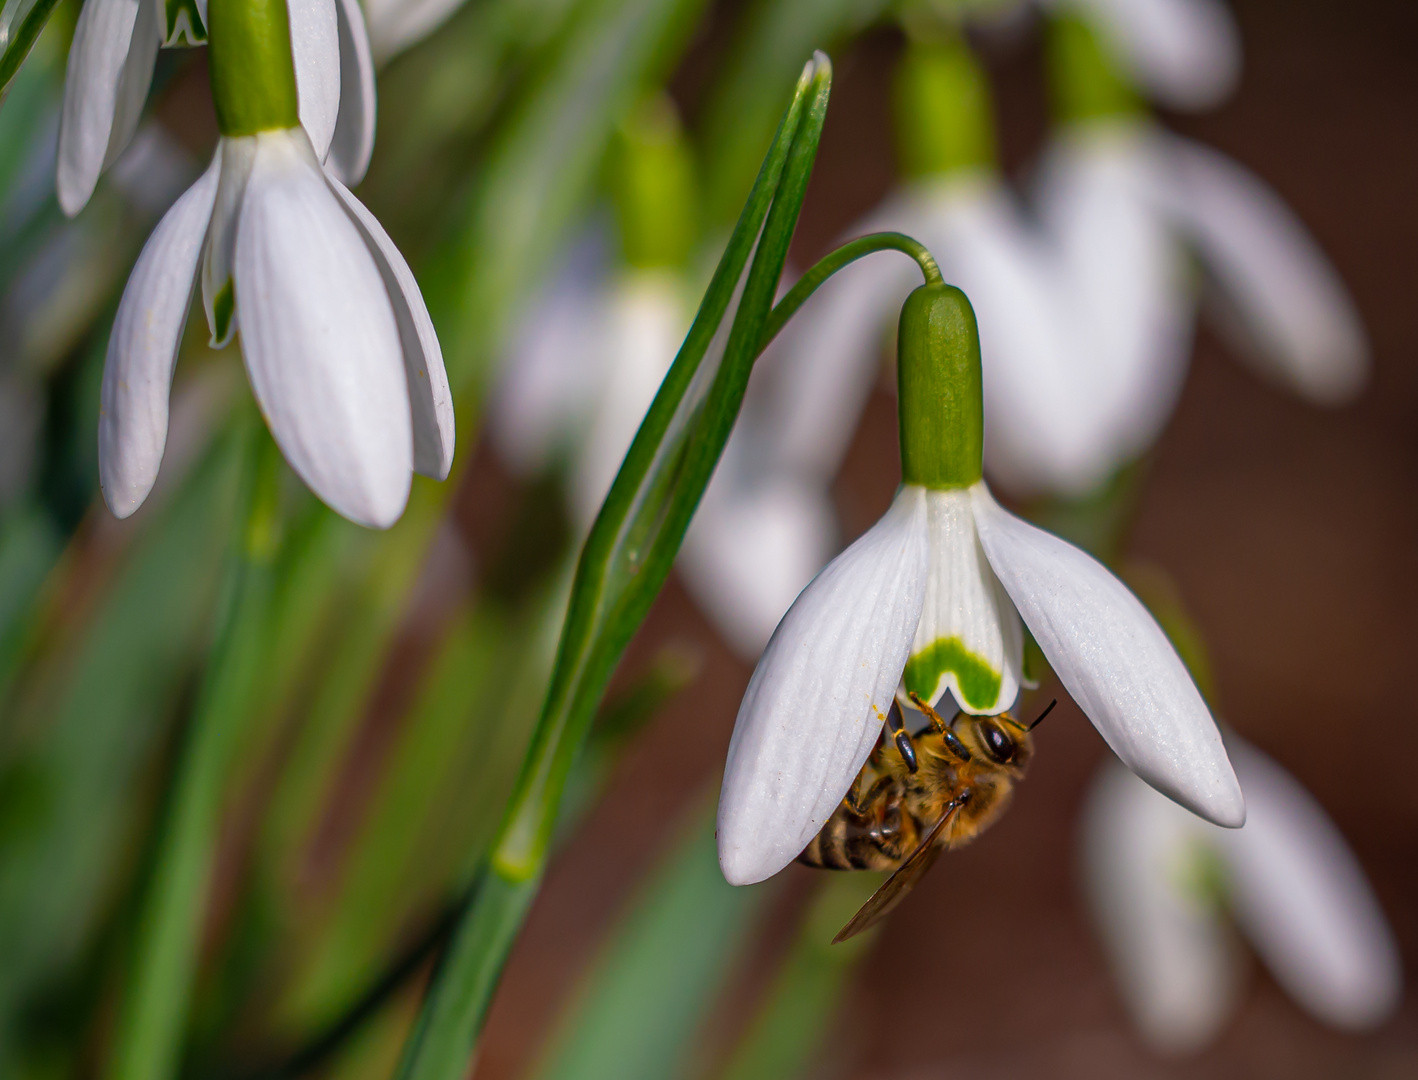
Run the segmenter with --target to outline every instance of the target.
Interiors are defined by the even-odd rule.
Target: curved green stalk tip
[[[982,379],[978,327],[972,306],[962,290],[946,284],[926,284],[913,291],[902,308],[898,337],[898,400],[903,482],[939,489],[966,487],[981,479],[983,448]]]

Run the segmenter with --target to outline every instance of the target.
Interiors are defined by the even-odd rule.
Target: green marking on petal
[[[163,0],[163,47],[199,46],[207,42],[207,32],[195,0]]]
[[[235,303],[233,281],[229,278],[216,295],[213,305],[214,324],[213,345],[219,347],[227,343],[231,333],[231,326]]]
[[[963,704],[980,709],[992,707],[997,703],[1003,675],[994,670],[986,660],[968,650],[958,636],[939,639],[910,657],[904,673],[906,689],[930,702],[944,675],[954,672]]]

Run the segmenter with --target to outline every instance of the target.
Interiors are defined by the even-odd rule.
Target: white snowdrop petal
[[[363,236],[329,186],[302,128],[261,133],[240,217],[235,250],[235,287],[244,356],[255,394],[275,438],[292,467],[323,501],[351,520],[374,527],[389,527],[401,514],[410,491],[413,460],[410,406],[396,320],[386,287]]]
[[[570,493],[574,516],[584,531],[594,520],[634,438],[689,328],[690,314],[682,300],[676,276],[654,271],[628,272],[609,286],[603,335],[599,341],[585,342],[577,352],[601,351],[602,356],[590,363],[604,374],[585,441],[573,462]]]
[[[1314,1015],[1341,1028],[1361,1029],[1377,1025],[1395,1010],[1402,992],[1402,975],[1397,944],[1359,863],[1334,824],[1313,797],[1293,778],[1257,749],[1230,738],[1231,755],[1246,793],[1248,813],[1244,829],[1219,831],[1214,840],[1227,861],[1236,920],[1281,985]]]
[[[935,706],[948,691],[963,710],[980,715],[993,715],[1008,710],[1018,695],[1022,661],[1022,629],[1017,612],[996,578],[977,538],[971,496],[967,490],[926,491],[929,561],[923,610],[904,672],[904,686]]]
[[[772,478],[756,484],[722,484],[718,473],[694,518],[677,562],[678,572],[698,604],[737,653],[747,659],[756,659],[795,598],[832,555],[837,534],[834,511],[826,492],[786,478]]]
[[[357,185],[364,177],[372,155],[376,123],[376,90],[374,66],[368,33],[358,0],[338,0],[339,65],[340,87],[337,116],[326,165],[346,185]]]
[[[492,394],[486,419],[493,442],[502,458],[520,475],[531,475],[546,470],[553,456],[566,448],[597,391],[602,375],[592,366],[604,359],[586,345],[596,332],[606,257],[606,239],[597,228],[580,237],[557,262],[560,269],[530,299],[525,313],[519,318]]]
[[[161,32],[155,0],[91,0],[81,7],[67,64],[55,183],[61,209],[72,218],[86,205],[103,170],[117,157],[134,134],[150,85]]]
[[[1369,350],[1364,328],[1346,288],[1322,251],[1296,216],[1267,185],[1243,167],[1211,149],[1173,136],[1168,143],[1169,163],[1158,191],[1163,207],[1189,239],[1220,288],[1224,313],[1232,317],[1222,327],[1236,335],[1243,356],[1296,392],[1322,404],[1342,403],[1360,391],[1368,374]]]
[[[1238,1002],[1245,958],[1218,908],[1206,862],[1212,856],[1204,823],[1178,805],[1159,795],[1116,762],[1107,762],[1096,779],[1082,816],[1082,882],[1093,920],[1118,981],[1121,1000],[1149,1044],[1163,1053],[1178,1054],[1200,1050],[1214,1039]]]
[[[378,267],[396,315],[412,413],[415,471],[437,479],[446,479],[451,468],[455,444],[455,423],[452,397],[436,332],[412,271],[377,219],[342,183],[331,177],[330,184],[361,230]]]
[[[116,517],[126,518],[144,502],[157,477],[167,440],[171,381],[218,183],[219,162],[215,160],[205,173],[166,213],[145,244],[124,290],[109,340],[102,386],[98,441],[101,488],[106,502]]]
[[[1157,101],[1176,108],[1195,109],[1217,104],[1231,92],[1239,76],[1241,55],[1239,33],[1229,9],[1217,0],[1074,0],[1094,15],[1136,80]]]
[[[341,67],[341,39],[337,6],[342,0],[288,0],[291,44],[297,88],[299,119],[306,130],[319,160],[324,163],[329,153],[341,107],[342,76]]]
[[[982,482],[971,488],[980,540],[991,565],[1061,682],[1124,764],[1154,787],[1210,821],[1236,828],[1245,821],[1245,803],[1216,725],[1185,667],[1154,618],[1117,578],[1085,552],[1001,509]]]
[[[922,607],[927,563],[924,500],[921,488],[903,487],[886,516],[815,577],[790,608],[760,658],[741,705],[729,748],[719,806],[717,835],[721,868],[728,882],[738,885],[761,881],[787,866],[816,834],[843,797],[873,747],[889,709]]]

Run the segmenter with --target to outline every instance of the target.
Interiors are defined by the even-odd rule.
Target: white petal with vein
[[[397,319],[412,412],[415,471],[440,480],[447,478],[454,455],[455,425],[451,392],[436,332],[411,269],[374,215],[339,181],[331,178],[331,185],[360,228],[381,273]]]
[[[238,227],[235,258],[235,283],[243,352],[254,391],[279,446],[295,470],[329,506],[359,524],[388,528],[401,514],[410,490],[413,456],[409,398],[397,323],[385,285],[361,233],[331,189],[302,129],[261,133]]]
[[[136,129],[150,85],[160,37],[159,15],[154,0],[91,0],[80,9],[67,64],[56,173],[58,198],[63,212],[72,217],[82,210],[91,196],[103,169],[113,162],[128,143]]]
[[[920,488],[904,487],[883,519],[824,569],[794,602],[764,651],[741,704],[729,749],[719,806],[717,831],[721,869],[730,884],[749,884],[771,876],[790,863],[820,829],[845,794],[872,749],[891,704],[923,603],[926,571],[925,502]]]
[[[145,244],[126,285],[109,340],[102,387],[99,429],[99,460],[101,487],[106,502],[117,518],[126,518],[144,502],[156,479],[167,439],[170,385],[217,188],[219,165],[215,160],[201,178],[169,209]]]
[[[1215,723],[1187,670],[1156,621],[1127,587],[1087,553],[999,508],[982,482],[972,489],[979,536],[988,559],[1061,682],[1121,760],[1142,779],[1201,816],[1222,825],[1237,827],[1245,821],[1245,803]]]
[[[299,119],[309,135],[317,156],[322,162],[326,160],[334,136],[341,103],[341,60],[339,22],[337,6],[342,0],[288,0],[291,44],[297,87]]]

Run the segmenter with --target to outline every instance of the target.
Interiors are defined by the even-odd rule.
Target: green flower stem
[[[208,11],[208,59],[211,87],[219,130],[224,137],[246,136],[267,130],[293,128],[299,124],[298,103],[286,0],[210,0]]]
[[[924,248],[900,235],[870,238],[827,265],[773,313],[772,301],[802,204],[825,117],[832,72],[821,53],[806,68],[686,340],[642,424],[583,548],[546,702],[488,863],[484,885],[463,917],[408,1044],[399,1075],[405,1080],[457,1080],[467,1066],[503,965],[538,888],[572,768],[586,741],[592,718],[621,655],[659,593],[739,412],[753,363],[789,315],[831,271],[872,250],[895,248],[916,256],[929,278],[936,265]],[[708,381],[697,376],[747,266],[748,272],[722,358]]]
[[[982,478],[983,436],[982,374],[978,327],[970,300],[957,288],[937,282],[924,285],[912,292],[903,306],[898,331],[898,410],[903,482],[935,489],[965,488]]]
[[[219,829],[224,781],[236,742],[261,680],[271,603],[273,561],[279,543],[276,490],[279,455],[264,429],[253,423],[247,515],[238,550],[231,557],[217,617],[218,629],[196,705],[185,738],[161,828],[153,871],[142,903],[133,959],[119,1020],[115,1049],[107,1073],[110,1080],[163,1080],[176,1074],[196,969],[208,889]]]
[[[937,263],[926,247],[910,237],[897,232],[882,232],[867,235],[848,242],[822,258],[801,277],[770,313],[764,332],[764,348],[776,336],[807,299],[832,275],[858,259],[878,251],[891,250],[902,252],[917,261],[927,284],[941,284],[942,278]]]

